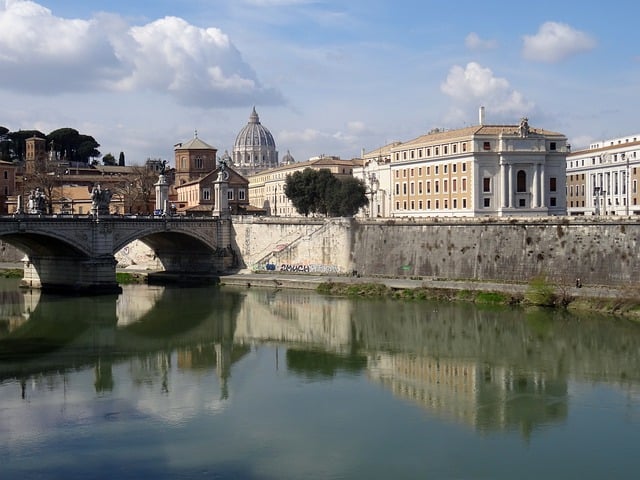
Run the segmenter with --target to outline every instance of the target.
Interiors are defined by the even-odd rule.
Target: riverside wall
[[[541,275],[554,282],[573,286],[578,277],[583,284],[621,286],[640,283],[640,256],[638,250],[640,235],[640,219],[632,218],[573,217],[448,219],[434,218],[421,220],[387,219],[366,220],[358,219],[304,219],[265,217],[234,217],[232,234],[234,245],[245,267],[253,271],[315,273],[397,277],[510,282],[527,282]]]

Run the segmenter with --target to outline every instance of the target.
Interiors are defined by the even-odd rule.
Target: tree
[[[9,135],[9,131],[6,127],[0,126],[0,160],[5,161],[10,161],[11,159],[12,143],[11,139]]]
[[[131,173],[123,177],[121,182],[114,187],[114,194],[118,196],[122,202],[126,213],[151,213],[154,207],[150,205],[150,201],[155,188],[155,184],[158,179],[158,175],[151,170],[143,166],[135,166],[131,168]]]
[[[79,162],[89,164],[91,158],[95,159],[101,155],[97,148],[100,146],[92,136],[81,134],[73,128],[65,127],[53,131],[46,136],[48,143],[53,145],[53,149],[61,155],[59,157],[71,162]]]
[[[103,165],[108,166],[112,166],[116,165],[116,161],[115,157],[110,153],[106,153],[102,158]]]
[[[335,176],[328,169],[314,170],[307,168],[287,176],[284,191],[289,199],[300,214],[307,216],[311,213],[316,213],[331,216],[352,216],[363,206],[369,204],[366,195],[366,189],[362,181],[351,177],[342,179]]]
[[[26,152],[26,139],[33,137],[46,138],[45,134],[37,130],[18,130],[20,131],[7,133],[11,141],[11,161],[24,161]]]
[[[120,166],[125,166],[125,157],[124,152],[121,151],[119,155],[118,164]]]
[[[335,186],[329,197],[330,199],[328,209],[330,216],[354,216],[362,207],[367,206],[369,202],[366,196],[366,187],[362,181],[352,177],[340,179]]]

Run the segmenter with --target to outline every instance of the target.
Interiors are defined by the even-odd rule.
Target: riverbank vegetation
[[[541,277],[532,280],[527,286],[523,294],[492,291],[457,289],[449,289],[425,287],[398,289],[375,283],[360,283],[356,284],[335,282],[327,282],[320,285],[317,290],[320,294],[337,296],[358,297],[384,297],[405,300],[430,300],[471,302],[480,305],[510,306],[560,308],[578,311],[590,311],[604,314],[625,316],[640,320],[640,290],[636,291],[624,290],[619,297],[573,297],[565,286],[552,283]]]

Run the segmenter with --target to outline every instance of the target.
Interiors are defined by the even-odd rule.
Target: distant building
[[[305,162],[292,163],[264,171],[249,177],[249,201],[254,208],[261,209],[268,215],[281,216],[300,216],[291,202],[284,193],[284,188],[287,176],[295,172],[310,168],[314,170],[326,169],[338,177],[353,176],[354,168],[361,166],[361,160],[343,160],[338,157],[324,156],[315,157]]]
[[[279,165],[278,158],[278,154],[275,141],[271,133],[266,127],[261,124],[257,113],[254,106],[247,125],[241,129],[236,138],[233,150],[233,165],[234,169],[243,175],[248,176],[253,175],[261,171],[277,167]]]
[[[216,159],[217,149],[198,138],[196,131],[194,138],[184,143],[177,144],[174,149],[175,163],[175,186],[180,186],[200,178],[216,169]]]
[[[0,214],[9,214],[8,205],[9,198],[15,195],[17,166],[11,162],[0,161]]]
[[[568,151],[567,139],[564,135],[539,128],[530,127],[526,118],[514,125],[484,125],[484,110],[480,110],[480,125],[447,131],[436,130],[407,142],[393,144],[384,150],[384,162],[377,161],[376,171],[380,173],[380,186],[386,198],[388,188],[391,200],[388,215],[394,217],[454,216],[541,216],[566,214],[566,158]],[[371,165],[378,155],[374,152],[365,155],[367,165]],[[366,185],[370,183],[366,177],[369,173],[364,168],[361,172]],[[388,170],[389,184],[382,174]],[[381,215],[388,213],[381,210]],[[374,208],[377,213],[378,204]]]
[[[640,197],[638,189],[638,181],[640,177],[640,133],[593,143],[588,148],[571,152],[566,158],[567,192],[567,209],[569,215],[640,215]]]
[[[220,168],[218,168],[195,180],[176,186],[177,200],[176,205],[176,213],[188,215],[206,215],[211,216],[214,205],[214,182],[216,182],[221,172]],[[248,185],[248,180],[239,174],[230,167],[227,166],[224,170],[227,183],[227,196],[230,212],[231,214],[236,215],[247,214],[249,209]]]

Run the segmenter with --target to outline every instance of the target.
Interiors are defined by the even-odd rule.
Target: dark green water
[[[325,298],[312,293],[248,289],[127,286],[120,296],[67,299],[18,290],[14,281],[0,280],[0,479],[414,479],[566,479],[639,478],[640,466],[640,325],[628,321],[545,311],[479,308],[466,304]]]

